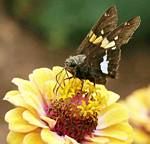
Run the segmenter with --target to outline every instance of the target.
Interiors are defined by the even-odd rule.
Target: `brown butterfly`
[[[117,23],[118,19],[117,11],[115,6],[112,6],[105,12],[88,34],[82,42],[78,49],[77,50],[77,54],[74,56],[70,56],[65,62],[65,69],[72,73],[74,77],[76,77],[82,80],[87,79],[94,83],[101,84],[105,84],[106,82],[106,78],[110,77],[111,78],[116,78],[118,68],[121,55],[121,51],[120,47],[128,42],[131,37],[140,24],[140,18],[139,16],[135,17],[121,25],[117,27]]]

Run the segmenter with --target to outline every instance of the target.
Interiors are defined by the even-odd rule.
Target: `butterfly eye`
[[[68,67],[75,67],[76,65],[75,61],[72,59],[68,59],[65,61],[65,65]]]
[[[73,61],[71,64],[70,62],[70,67],[75,67],[76,65],[75,61],[74,63]]]

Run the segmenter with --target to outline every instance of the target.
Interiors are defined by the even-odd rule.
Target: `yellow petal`
[[[26,105],[24,101],[20,95],[20,92],[16,90],[12,90],[12,91],[7,92],[4,98],[3,99],[8,101],[16,106],[20,106],[24,107]]]
[[[10,144],[22,144],[23,139],[25,135],[26,134],[21,133],[17,133],[12,131],[10,131],[7,136],[7,143]]]
[[[83,142],[83,144],[109,144],[110,141],[109,138],[105,137],[88,137],[87,139],[89,140],[87,142]]]
[[[52,95],[49,95],[49,91],[50,89],[52,93],[53,89],[51,87],[51,82],[55,81],[54,80],[54,76],[52,75],[54,75],[52,71],[50,69],[46,68],[42,68],[34,70],[32,74],[29,75],[29,78],[33,85],[35,85],[37,88],[38,90],[39,88],[40,92],[45,99],[51,98],[49,97]]]
[[[27,110],[23,112],[23,118],[31,124],[36,126],[39,127],[44,128],[48,128],[44,122],[40,120],[40,117],[39,119],[29,111]]]
[[[58,135],[54,132],[53,132],[48,129],[42,129],[41,134],[41,138],[42,136],[43,141],[49,144],[53,143],[54,144],[64,144],[64,138]]]
[[[47,103],[48,104],[50,103],[48,102],[52,99],[56,99],[57,97],[55,96],[57,96],[54,92],[54,88],[56,85],[56,81],[52,80],[51,80],[49,81],[48,81],[45,83],[43,88],[44,94],[43,96],[45,100]]]
[[[22,119],[22,113],[23,113],[25,109],[20,107],[16,108],[13,109],[8,111],[5,115],[5,121],[9,123],[13,123],[17,122],[22,121],[23,117]]]
[[[110,141],[109,144],[131,144],[131,142],[122,141],[117,139],[111,138],[110,137]]]
[[[150,144],[150,136],[146,133],[143,131],[139,129],[134,128],[134,143],[137,144]]]
[[[41,99],[40,93],[38,89],[36,88],[38,87],[36,87],[30,82],[29,81],[18,78],[14,78],[12,81],[12,83],[16,84],[17,85],[20,92],[25,92],[23,91],[30,92],[36,95]]]
[[[111,137],[117,139],[124,141],[130,141],[132,136],[132,131],[131,126],[126,122],[125,122],[115,125],[112,126],[104,129],[102,130],[96,130],[94,133],[94,135],[99,136]]]
[[[40,115],[45,115],[44,106],[43,101],[39,99],[38,98],[35,94],[28,92],[22,92],[22,94],[21,94],[23,97],[25,102],[29,105],[33,107],[39,114]]]
[[[41,138],[40,133],[34,132],[32,132],[28,134],[24,137],[23,142],[23,144],[46,144]]]
[[[63,144],[79,144],[77,141],[70,137],[66,135],[65,136],[65,143]]]
[[[54,66],[52,70],[55,75],[54,79],[56,79],[56,76],[58,76],[58,79],[57,79],[59,82],[62,82],[62,80],[64,80],[65,78],[70,77],[73,75],[66,71],[63,67],[55,66],[55,67]],[[68,73],[66,74],[66,72]],[[58,75],[59,73],[60,75]],[[68,75],[68,76],[67,76]]]
[[[30,125],[26,124],[22,124],[21,122],[21,124],[17,123],[11,124],[10,122],[9,127],[9,129],[15,132],[25,133],[30,132],[36,129],[37,127]]]
[[[62,72],[63,67],[58,66],[54,66],[52,69],[53,72],[56,76],[61,70]]]
[[[24,107],[25,108],[31,110],[29,111],[34,111],[32,107],[26,104],[19,91],[15,90],[13,90],[8,92],[7,92],[4,98],[2,99],[6,100],[16,106]]]
[[[98,124],[97,129],[101,129],[106,128],[112,125],[114,125],[123,121],[127,120],[128,118],[128,112],[126,107],[121,104],[117,103],[114,104],[108,107],[102,111],[101,112],[98,119]]]
[[[107,104],[108,106],[116,102],[120,97],[119,95],[111,91],[108,91],[108,100]]]
[[[31,125],[23,119],[22,114],[24,111],[24,109],[22,108],[16,108],[14,109],[13,109],[7,112],[5,116],[5,120],[9,123],[9,129],[15,132],[22,132],[24,133],[29,132],[36,129],[38,127]]]
[[[17,78],[15,78],[11,81],[17,85],[20,92],[25,102],[31,106],[41,114],[44,114],[44,111],[42,107],[43,105],[43,100],[39,90],[38,90],[36,86],[35,86],[30,82],[29,81]]]
[[[29,75],[29,77],[30,81],[36,85],[37,87],[38,88],[42,91],[44,85],[46,81],[48,81],[52,79],[53,73],[50,69],[46,68],[40,68],[35,70],[34,70],[32,74]]]
[[[40,118],[48,124],[50,129],[53,129],[56,123],[56,121],[48,117],[44,116],[40,116]]]

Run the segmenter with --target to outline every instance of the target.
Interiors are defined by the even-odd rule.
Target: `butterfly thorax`
[[[94,71],[92,70],[92,66],[88,64],[85,62],[86,58],[86,56],[84,55],[77,55],[75,56],[70,56],[67,60],[66,58],[65,65],[65,69],[70,72],[73,76],[78,78],[82,80],[86,80],[87,79],[91,81],[92,82],[96,83],[100,83],[105,84],[105,81],[104,76],[100,76],[100,71],[98,70],[99,71]]]

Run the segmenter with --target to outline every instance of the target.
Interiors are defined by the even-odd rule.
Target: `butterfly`
[[[139,16],[133,18],[128,21],[117,27],[117,24],[118,18],[116,6],[112,6],[107,10],[106,11],[93,27],[84,39],[77,50],[77,54],[66,59],[64,68],[72,74],[73,76],[78,78],[82,80],[86,80],[87,79],[95,84],[105,84],[107,78],[116,78],[119,65],[119,63],[121,56],[121,46],[127,43],[130,39],[135,31],[139,26],[141,21]]]

